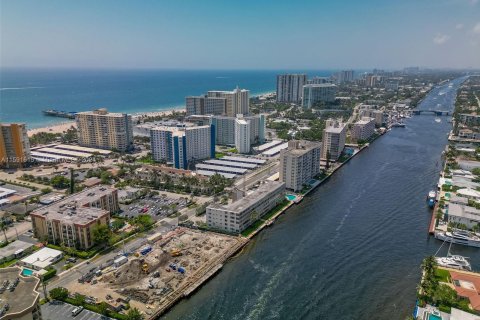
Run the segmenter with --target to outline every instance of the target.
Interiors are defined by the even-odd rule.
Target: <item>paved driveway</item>
[[[74,306],[60,301],[56,301],[53,303],[47,303],[41,306],[42,319],[47,320],[71,319],[82,320],[98,320],[111,319],[101,315],[85,309],[80,313],[76,317],[72,316],[72,310],[76,307]]]

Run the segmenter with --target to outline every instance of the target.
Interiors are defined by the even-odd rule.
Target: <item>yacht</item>
[[[435,122],[440,123],[441,121],[441,119],[439,118],[435,118]]]
[[[471,271],[471,267],[470,263],[465,257],[458,255],[449,255],[446,257],[436,257],[435,259],[438,265],[440,266],[454,269]]]
[[[480,239],[477,235],[467,231],[461,230],[455,230],[451,232],[443,232],[439,231],[435,232],[435,238],[437,239],[456,244],[466,245],[467,246],[480,247]]]

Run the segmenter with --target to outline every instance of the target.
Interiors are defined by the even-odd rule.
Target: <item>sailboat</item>
[[[469,261],[468,262],[467,257],[466,257],[459,255],[453,255],[451,254],[451,250],[452,242],[450,242],[448,252],[446,257],[435,257],[436,262],[440,266],[454,269],[471,271],[471,265]]]

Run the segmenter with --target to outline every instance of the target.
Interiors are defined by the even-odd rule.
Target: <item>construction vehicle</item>
[[[170,254],[172,257],[176,257],[182,255],[182,250],[178,248],[174,249],[173,248],[170,252]]]
[[[149,273],[149,267],[148,263],[144,263],[142,266],[142,271],[147,274]]]

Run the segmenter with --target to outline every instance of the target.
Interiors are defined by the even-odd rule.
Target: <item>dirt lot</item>
[[[232,248],[238,245],[242,240],[236,237],[182,228],[178,228],[165,235],[159,240],[151,245],[152,251],[142,256],[139,251],[129,256],[126,263],[118,267],[111,266],[104,270],[102,275],[96,278],[90,283],[81,284],[76,282],[69,285],[69,290],[94,296],[99,301],[106,301],[114,305],[117,298],[131,298],[130,304],[150,315],[172,292],[188,283],[198,281],[207,265],[221,263]],[[113,299],[106,300],[106,295],[110,295]]]

